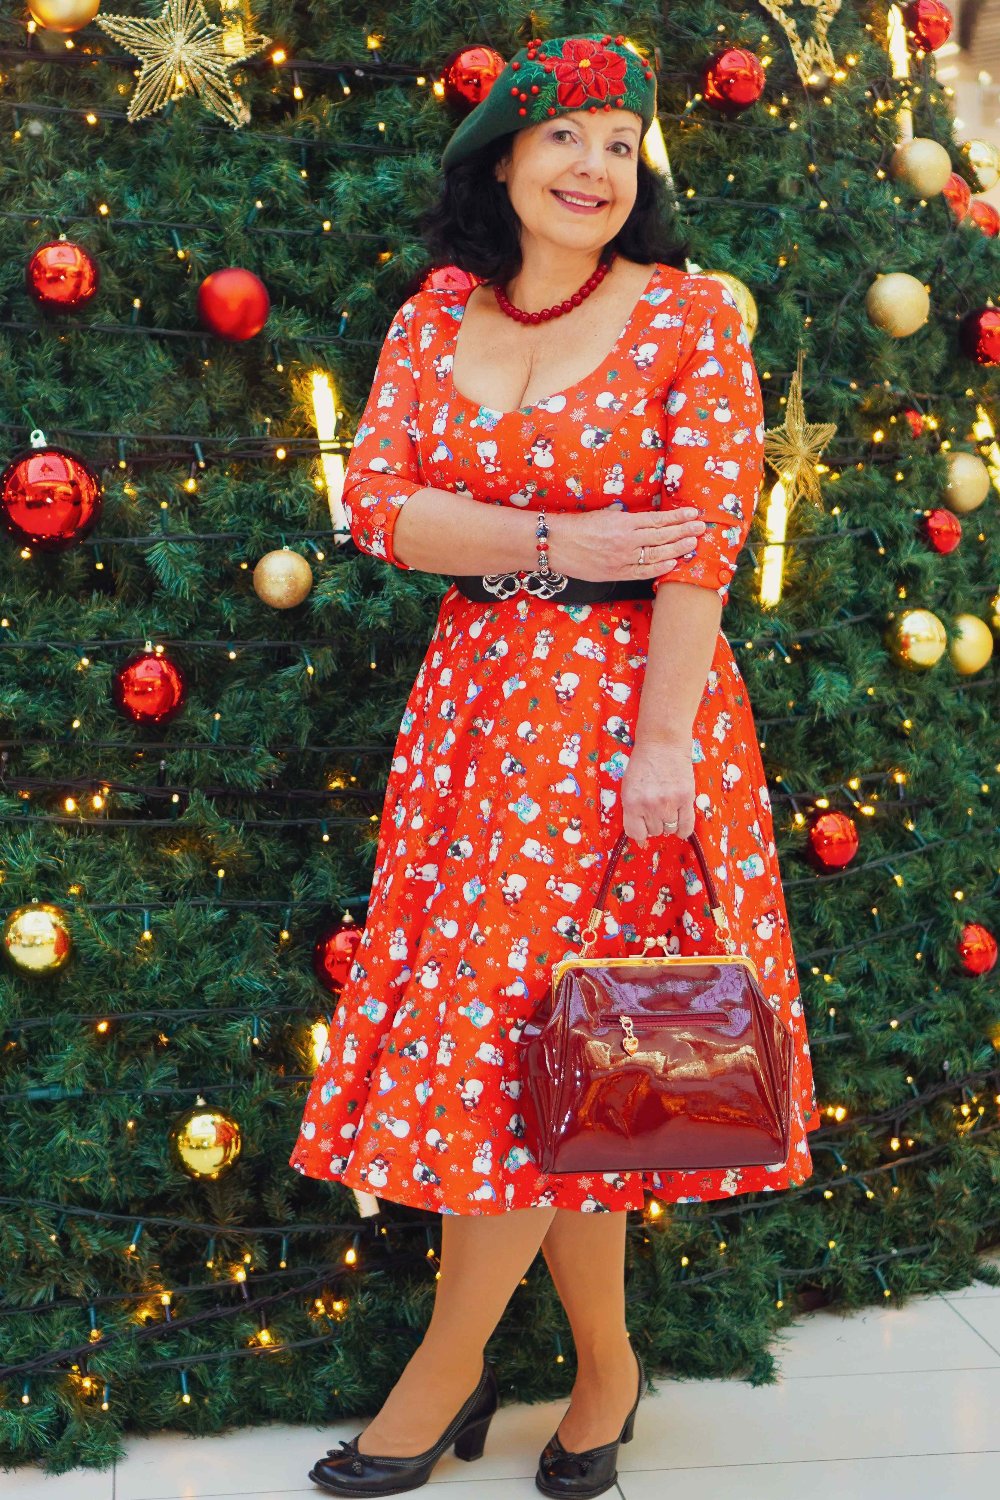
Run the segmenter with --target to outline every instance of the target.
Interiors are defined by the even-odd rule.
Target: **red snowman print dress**
[[[764,993],[795,1037],[793,1116],[788,1160],[774,1167],[546,1175],[539,1171],[527,1138],[516,1040],[550,983],[551,965],[578,952],[609,852],[622,829],[620,787],[629,758],[647,657],[653,599],[564,606],[520,591],[504,601],[474,603],[449,586],[402,716],[386,791],[366,926],[333,1014],[327,1048],[311,1085],[290,1165],[300,1173],[441,1214],[490,1214],[537,1205],[603,1212],[642,1209],[647,1190],[663,1201],[697,1202],[796,1186],[813,1171],[807,1136],[820,1124],[803,1012],[774,842],[768,790],[746,687],[721,628],[693,729],[696,825],[739,951],[754,958]],[[707,524],[691,552],[655,583],[701,585],[725,600],[763,479],[763,412],[758,378],[736,303],[719,281],[657,263],[620,336],[600,366],[566,390],[506,413],[466,399],[451,381],[454,348],[471,288],[421,290],[400,307],[388,331],[347,469],[344,498],[357,546],[397,567],[392,530],[403,504],[421,486],[441,487],[489,503],[568,512],[612,505],[646,511],[697,503]],[[703,884],[689,841],[666,834],[622,851],[595,955],[639,954],[644,936],[667,933],[670,952],[719,951]]]

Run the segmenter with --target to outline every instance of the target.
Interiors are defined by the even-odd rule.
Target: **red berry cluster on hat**
[[[642,117],[644,134],[655,116],[656,94],[655,76],[649,64],[627,44],[624,36],[586,34],[542,40],[536,37],[508,63],[480,104],[461,122],[445,148],[442,163],[448,169],[496,137],[565,113],[584,110],[594,113],[628,108]]]

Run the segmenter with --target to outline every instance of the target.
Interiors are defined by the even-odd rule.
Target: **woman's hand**
[[[662,512],[626,512],[615,505],[585,512],[558,512],[548,516],[550,565],[553,571],[586,580],[603,582],[626,578],[649,579],[670,571],[678,557],[692,551],[705,527],[696,507],[688,506]],[[644,548],[642,567],[637,566],[640,548]]]
[[[685,748],[676,742],[647,741],[634,744],[622,783],[621,793],[624,832],[644,849],[648,837],[674,834],[685,839],[694,831],[694,806],[695,784],[690,739]],[[663,827],[675,821],[676,827]]]

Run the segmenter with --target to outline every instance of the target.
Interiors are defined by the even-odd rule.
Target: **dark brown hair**
[[[489,141],[482,149],[445,171],[438,199],[419,216],[418,227],[432,266],[453,265],[491,283],[509,281],[520,269],[519,219],[511,204],[505,185],[497,180],[492,169],[512,148],[515,131]],[[602,251],[602,262],[613,248],[624,257],[639,263],[658,262],[681,268],[691,248],[687,239],[679,242],[671,227],[672,209],[664,180],[640,153],[637,159],[637,194],[632,210],[620,230]]]

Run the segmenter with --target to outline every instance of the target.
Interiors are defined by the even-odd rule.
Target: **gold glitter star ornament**
[[[804,353],[800,348],[795,375],[792,379],[787,399],[784,425],[765,431],[764,446],[765,458],[777,472],[786,490],[789,513],[799,497],[804,496],[818,508],[822,508],[820,484],[815,465],[825,447],[837,431],[835,423],[810,424],[805,422],[802,392],[802,372]]]
[[[838,69],[828,39],[828,31],[841,6],[841,0],[800,0],[805,10],[796,11],[791,0],[759,0],[762,6],[782,28],[791,47],[797,72],[804,85],[814,84],[833,77]],[[805,19],[806,10],[813,10],[814,16],[810,29],[813,35],[804,37],[799,33],[799,19]]]
[[[271,38],[256,33],[251,25],[224,14],[225,26],[213,24],[202,0],[167,0],[157,20],[117,15],[98,16],[95,23],[142,62],[137,87],[128,107],[128,120],[139,120],[163,108],[171,100],[192,93],[200,97],[206,106],[235,129],[249,122],[250,111],[232,85],[228,71],[267,46]],[[222,11],[233,10],[225,2]]]

